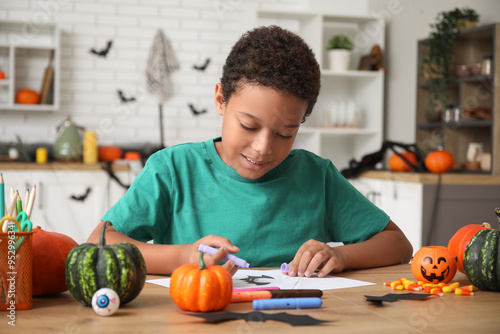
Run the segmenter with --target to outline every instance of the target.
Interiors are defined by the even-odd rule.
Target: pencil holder
[[[33,232],[17,232],[21,230],[17,221],[15,221],[17,228],[16,232],[13,228],[11,224],[7,233],[0,233],[0,310],[5,310],[11,313],[15,313],[15,310],[32,309],[32,240]]]

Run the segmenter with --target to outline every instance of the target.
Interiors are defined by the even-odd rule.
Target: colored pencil
[[[12,202],[12,199],[16,197],[15,191],[13,186],[11,186],[10,193],[10,198]]]
[[[7,215],[13,217],[11,216],[16,216],[16,204],[17,200],[15,196],[11,198],[11,201],[8,207]]]
[[[26,189],[25,199],[23,203],[24,203],[25,210],[26,208],[27,210],[27,206],[29,201],[29,196],[30,194],[29,189]]]
[[[30,194],[29,202],[28,202],[26,207],[26,211],[25,211],[28,217],[28,219],[30,219],[33,208],[35,198],[36,190],[36,185],[34,185],[32,190]]]
[[[1,172],[0,175],[0,219],[4,217],[5,215],[6,207],[5,203],[4,184],[3,174]]]

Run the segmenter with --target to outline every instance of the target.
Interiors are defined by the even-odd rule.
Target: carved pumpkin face
[[[437,284],[441,282],[446,283],[450,282],[455,275],[457,267],[456,260],[448,249],[442,246],[429,246],[427,247],[422,247],[415,255],[412,260],[411,266],[412,272],[416,279],[424,282]]]

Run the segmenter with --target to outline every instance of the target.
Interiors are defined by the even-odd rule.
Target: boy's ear
[[[222,116],[224,112],[225,103],[223,101],[223,92],[221,83],[217,83],[215,87],[215,97],[214,97],[216,109],[218,114]]]

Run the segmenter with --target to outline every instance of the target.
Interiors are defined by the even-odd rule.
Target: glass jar
[[[444,112],[442,116],[442,121],[446,123],[459,123],[461,120],[461,112],[460,108],[456,105],[451,104],[453,105],[448,105]]]
[[[483,58],[481,70],[481,74],[484,75],[490,75],[492,72],[492,59],[493,59],[491,55],[487,55],[489,56],[484,56]]]

